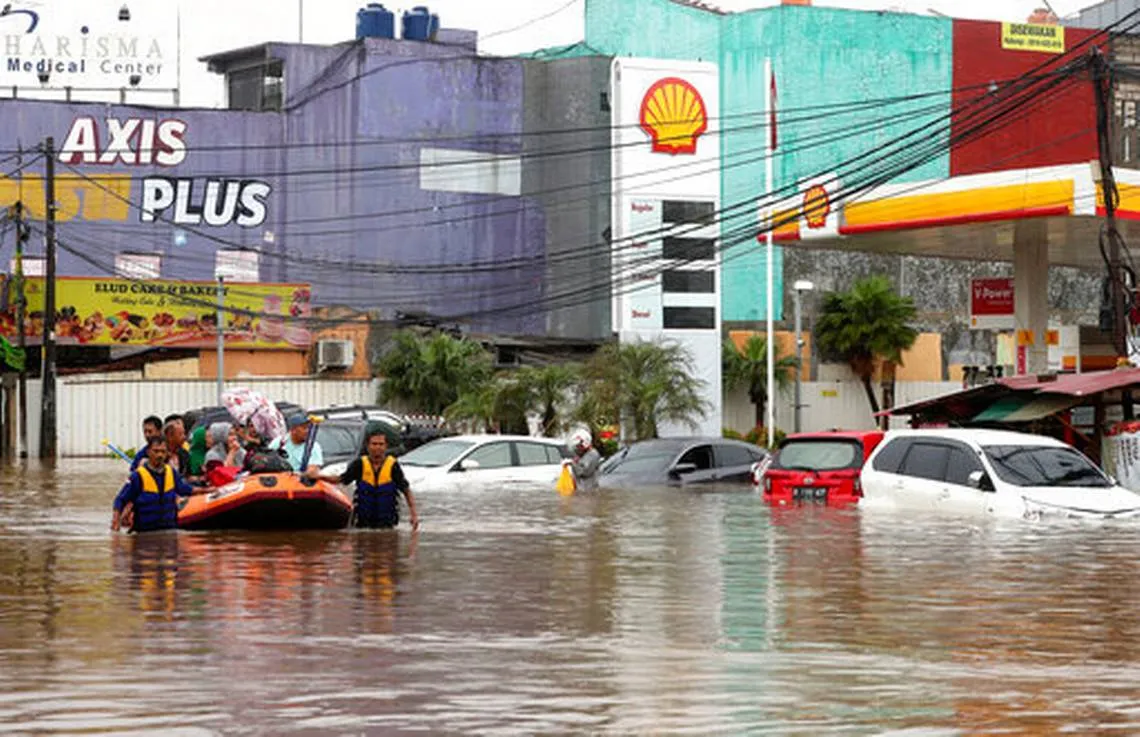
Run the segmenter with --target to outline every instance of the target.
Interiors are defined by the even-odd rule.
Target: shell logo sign
[[[667,76],[653,84],[646,93],[641,104],[639,120],[641,128],[652,138],[652,150],[659,153],[678,154],[695,154],[698,139],[708,128],[708,114],[703,98],[694,86],[681,78]]]
[[[826,226],[831,210],[830,198],[826,188],[820,184],[816,184],[808,189],[804,194],[802,212],[807,225],[811,229],[820,229]]]

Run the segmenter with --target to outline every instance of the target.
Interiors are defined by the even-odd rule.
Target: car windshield
[[[337,458],[342,459],[352,458],[361,452],[357,429],[351,426],[343,425],[322,425],[319,430],[317,440],[321,445],[323,456],[327,459]]]
[[[982,447],[1001,480],[1012,485],[1022,487],[1091,487],[1104,488],[1112,485],[1107,477],[1083,455],[1071,448],[1043,446],[1014,446],[1001,445]]]
[[[674,443],[650,442],[635,444],[623,450],[607,461],[602,469],[602,473],[615,475],[664,473],[669,465],[684,447]]]
[[[822,471],[860,468],[863,460],[862,447],[857,440],[810,439],[791,439],[780,449],[770,467],[776,469],[814,471]]]
[[[400,458],[401,465],[405,466],[428,467],[439,467],[451,463],[461,454],[475,445],[473,441],[453,440],[448,439],[432,441],[413,450]]]

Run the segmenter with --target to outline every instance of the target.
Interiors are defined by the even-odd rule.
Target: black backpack
[[[293,471],[283,450],[272,450],[261,447],[251,451],[244,466],[252,474],[288,472]]]

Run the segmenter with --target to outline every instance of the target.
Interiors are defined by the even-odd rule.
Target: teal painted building
[[[722,320],[732,322],[750,322],[766,319],[766,260],[763,246],[745,233],[759,218],[758,208],[749,205],[764,196],[768,119],[765,109],[764,59],[771,58],[777,85],[778,144],[774,163],[774,187],[793,195],[802,181],[839,170],[843,164],[927,122],[939,120],[950,112],[952,83],[952,22],[948,19],[887,12],[871,12],[787,5],[729,15],[671,0],[586,0],[585,38],[580,53],[663,59],[712,61],[719,64],[721,109],[711,113],[721,118],[721,202],[726,213],[721,230],[725,247],[722,268]],[[917,181],[950,176],[949,152],[892,181]],[[783,249],[777,248],[775,259],[776,319],[782,319]],[[857,161],[843,170],[857,174]]]

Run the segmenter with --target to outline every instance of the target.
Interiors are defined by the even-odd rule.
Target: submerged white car
[[[1049,437],[1002,431],[972,429],[889,431],[865,464],[860,477],[864,495],[862,505],[1012,517],[1035,517],[1047,515],[1099,518],[1140,517],[1140,495],[1119,486],[1088,459],[1072,447]]]
[[[400,457],[399,461],[414,492],[425,491],[445,491],[508,486],[546,486],[553,489],[560,473],[563,460],[573,455],[563,440],[537,437],[502,435],[467,435],[442,438],[427,443]]]

